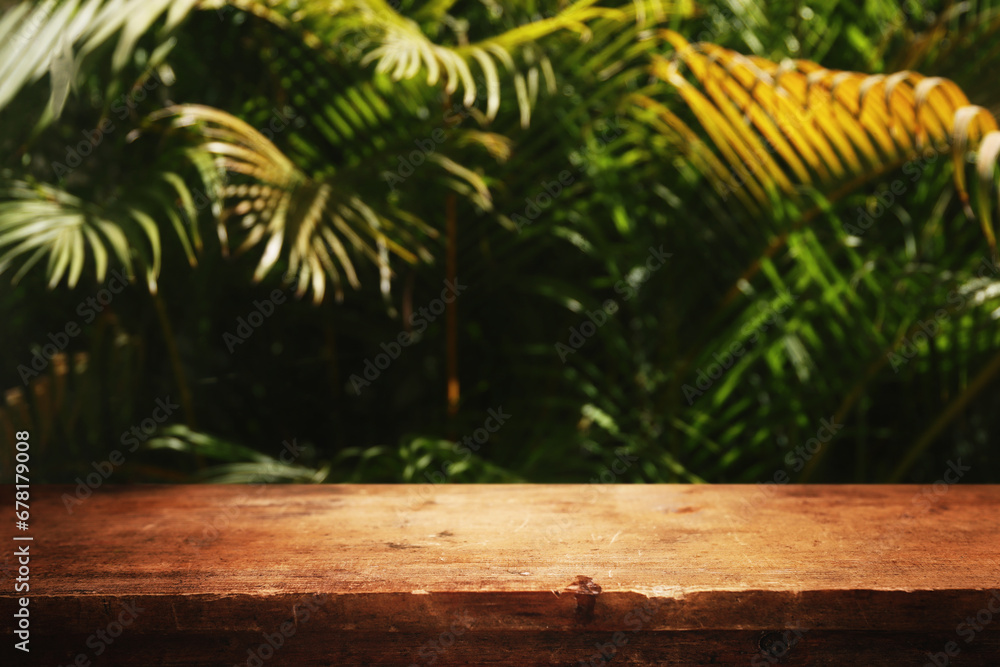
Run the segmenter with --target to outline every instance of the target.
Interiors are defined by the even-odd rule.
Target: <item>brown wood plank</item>
[[[247,652],[284,627],[292,633],[267,664],[605,664],[594,643],[614,647],[613,664],[751,664],[771,664],[759,647],[787,636],[798,638],[779,664],[925,664],[955,641],[955,664],[1000,664],[1000,486],[953,486],[930,492],[911,486],[458,485],[382,486],[204,486],[103,486],[68,511],[64,494],[74,495],[74,487],[37,487],[32,490],[31,597],[33,661],[22,664],[68,664],[79,654],[94,660],[99,640],[86,641],[132,607],[136,615],[96,664],[256,664]],[[0,602],[5,619],[16,609],[12,572],[5,569]],[[453,645],[438,654],[427,643],[452,638]],[[979,614],[979,631],[959,625]],[[13,645],[10,623],[4,623],[4,643]]]

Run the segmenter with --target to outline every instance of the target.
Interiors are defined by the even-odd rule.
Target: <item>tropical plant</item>
[[[1,417],[11,429],[41,417],[43,371],[18,371],[105,278],[112,263],[145,280],[98,318],[142,369],[126,373],[115,356],[77,348],[81,375],[124,382],[84,430],[62,408],[53,429],[83,459],[97,457],[143,414],[142,402],[172,392],[181,397],[183,420],[148,440],[137,476],[162,479],[220,462],[223,480],[393,481],[452,480],[751,481],[778,478],[868,481],[935,478],[950,456],[975,457],[973,477],[990,481],[998,468],[987,438],[997,430],[989,387],[1000,365],[994,319],[998,311],[993,207],[998,201],[996,92],[978,76],[1000,58],[988,42],[1000,20],[996,7],[974,3],[929,5],[673,2],[497,3],[245,0],[173,2],[53,1],[15,4],[0,21],[0,124],[14,129],[0,138],[0,269],[19,285],[2,302],[11,311],[43,298],[56,310],[30,319],[19,315],[6,370],[33,389],[14,391]],[[236,347],[219,342],[265,293],[284,288],[313,302],[293,301]],[[278,470],[277,443],[295,435],[316,444],[314,459]],[[513,415],[480,450],[468,442],[498,405]],[[469,285],[467,294],[425,316],[445,280]]]

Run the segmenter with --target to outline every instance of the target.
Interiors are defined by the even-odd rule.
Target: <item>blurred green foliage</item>
[[[56,2],[7,4],[0,31],[35,47],[0,49],[0,254],[3,338],[0,367],[3,480],[9,481],[14,430],[31,428],[35,481],[70,482],[119,449],[125,456],[112,481],[477,482],[757,482],[785,469],[798,482],[934,481],[956,457],[972,467],[963,482],[1000,482],[1000,397],[993,387],[1000,364],[1000,281],[979,225],[962,211],[948,159],[893,164],[851,182],[838,196],[803,186],[800,201],[776,197],[770,210],[754,214],[715,190],[631,94],[654,96],[695,127],[678,94],[650,73],[650,57],[674,51],[654,34],[661,28],[769,60],[808,59],[832,68],[880,74],[907,69],[952,78],[972,101],[996,112],[1000,92],[983,73],[997,70],[1000,53],[990,39],[1000,11],[981,3],[685,2],[344,2],[168,3]],[[449,413],[447,317],[441,304],[450,245],[462,291],[455,300],[460,403]],[[40,32],[58,20],[86,22],[86,7],[121,11],[121,25],[81,28],[46,48]],[[861,216],[898,180],[905,186],[863,235],[855,232]],[[38,225],[17,239],[38,241],[15,254],[10,234],[27,220]],[[105,292],[113,268],[131,277],[121,293]],[[168,398],[180,407],[161,421],[155,401]],[[289,296],[269,312],[259,306],[277,290]],[[226,111],[212,122],[184,104]],[[827,442],[818,442],[828,421],[844,424]]]

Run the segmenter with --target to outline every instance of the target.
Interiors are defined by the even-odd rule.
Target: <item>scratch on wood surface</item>
[[[864,608],[860,600],[855,600],[856,604],[861,615],[864,620],[867,627],[871,627],[871,624],[864,612]]]
[[[525,519],[523,523],[516,529],[512,532],[517,532],[524,528],[527,524],[530,518],[530,515],[525,518]]]
[[[171,602],[171,607],[175,623],[175,630],[180,630],[179,621],[177,615],[175,604],[174,602]]]
[[[609,546],[614,543],[617,538],[621,533],[623,531],[618,531],[614,536],[609,543]]]

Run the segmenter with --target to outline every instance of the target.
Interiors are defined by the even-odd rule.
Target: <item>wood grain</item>
[[[282,641],[261,664],[516,665],[797,664],[927,664],[952,641],[960,651],[952,664],[1000,664],[1000,487],[957,485],[925,493],[930,487],[880,486],[488,485],[237,486],[103,486],[68,512],[64,498],[74,487],[37,487],[33,489],[31,567],[32,664],[69,664],[81,653],[95,664],[191,665],[204,664],[255,665],[267,635]],[[93,633],[107,628],[129,607],[136,617],[97,657]],[[5,568],[0,602],[5,619],[16,609],[12,573]],[[792,637],[796,642],[779,659],[761,649]],[[978,629],[966,643],[959,624],[979,613]],[[5,649],[13,644],[10,623],[3,624]]]

